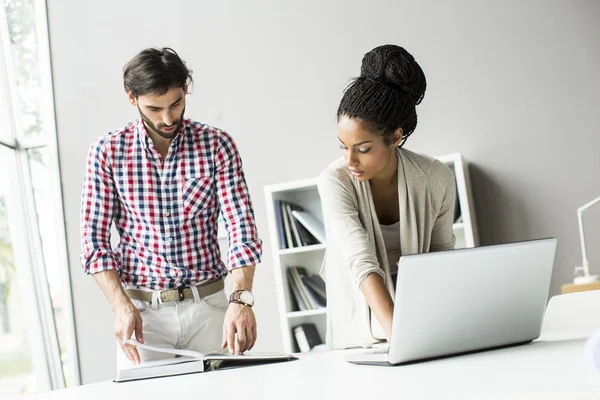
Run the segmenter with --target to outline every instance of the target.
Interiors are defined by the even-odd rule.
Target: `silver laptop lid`
[[[393,364],[530,341],[539,336],[551,278],[557,241],[553,238],[522,242],[405,256],[400,258],[392,330],[388,361]]]

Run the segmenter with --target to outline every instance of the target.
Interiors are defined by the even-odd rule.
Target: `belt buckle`
[[[177,289],[179,297],[179,301],[184,301],[184,298],[183,287],[181,287]]]

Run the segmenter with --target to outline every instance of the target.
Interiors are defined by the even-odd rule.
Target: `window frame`
[[[12,189],[6,196],[9,230],[15,263],[18,267],[16,281],[20,288],[23,311],[27,317],[24,321],[30,332],[29,339],[38,392],[66,388],[66,379],[71,387],[81,384],[69,267],[66,240],[66,230],[61,186],[52,76],[46,2],[42,0],[34,0],[40,80],[43,97],[40,107],[40,115],[50,138],[26,138],[14,111],[16,89],[7,19],[4,6],[0,6],[0,90],[0,106],[4,111],[0,111],[0,120],[5,119],[9,137],[0,139],[0,145],[8,153],[12,153],[13,173],[9,174]],[[61,277],[61,285],[65,288],[63,309],[65,321],[66,349],[69,356],[68,370],[63,371],[58,336],[46,273],[46,269],[32,183],[28,150],[45,148],[49,154],[48,170],[53,207],[52,211],[57,234],[53,239],[57,245],[58,265],[65,267]]]

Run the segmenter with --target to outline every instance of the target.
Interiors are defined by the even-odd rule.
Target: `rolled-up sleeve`
[[[81,251],[80,260],[85,273],[92,274],[106,270],[119,269],[118,257],[111,249],[110,238],[110,230],[113,218],[115,195],[115,190],[110,163],[107,159],[105,151],[105,143],[102,139],[98,139],[90,147],[87,158],[87,166],[82,191],[81,211],[80,215]]]
[[[359,206],[356,199],[331,170],[326,170],[320,176],[318,186],[319,194],[321,198],[324,220],[327,236],[328,246],[332,245],[339,250],[342,259],[335,262],[343,263],[343,267],[348,268],[352,277],[360,289],[368,275],[375,272],[385,280],[384,272],[380,267],[374,248],[359,218]]]
[[[431,182],[431,189],[433,193],[438,193],[442,196],[441,204],[433,225],[429,250],[431,252],[454,249],[455,245],[455,236],[453,232],[454,212],[456,197],[456,188],[455,177],[451,169],[441,162],[436,161],[433,166],[439,169],[438,173],[430,174],[437,178]]]
[[[233,139],[224,132],[219,135],[216,157],[216,186],[220,209],[225,223],[228,237],[228,270],[235,268],[260,264],[262,253],[262,242],[259,238],[251,201],[242,167],[242,161]]]

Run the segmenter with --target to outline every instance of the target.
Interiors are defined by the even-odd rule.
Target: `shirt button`
[[[173,242],[173,238],[169,238],[168,241],[172,243]]]
[[[169,211],[165,212],[165,216],[167,216],[167,217],[171,214],[168,212]]]
[[[164,189],[168,189],[168,185],[164,185],[163,187]]]

